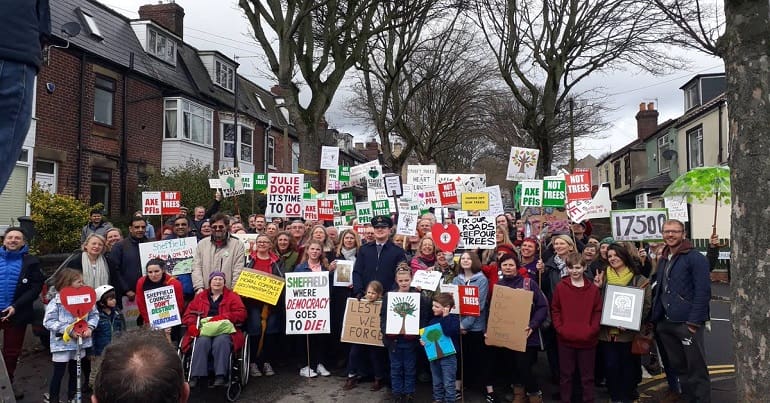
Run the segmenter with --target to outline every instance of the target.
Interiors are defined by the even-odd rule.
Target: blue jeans
[[[391,386],[393,395],[413,394],[415,392],[417,341],[413,340],[406,341],[397,339],[389,349],[391,365]]]
[[[450,356],[441,358],[430,362],[433,388],[433,400],[439,402],[455,402],[455,383],[457,368],[457,355]]]
[[[0,193],[4,189],[20,155],[25,138],[30,125],[32,108],[34,82],[36,70],[33,66],[6,60],[0,60],[0,155],[4,157],[0,159]]]

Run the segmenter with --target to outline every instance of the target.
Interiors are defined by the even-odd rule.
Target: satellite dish
[[[81,31],[81,25],[77,22],[68,22],[61,26],[61,32],[63,33],[70,38],[73,37],[78,36]]]
[[[669,161],[673,159],[677,155],[677,151],[676,150],[668,149],[666,150],[664,150],[661,154],[663,159]]]

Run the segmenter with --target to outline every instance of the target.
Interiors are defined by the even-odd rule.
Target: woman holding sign
[[[146,268],[146,274],[137,281],[135,293],[141,298],[136,298],[136,302],[143,322],[146,326],[150,323],[144,294],[149,291],[166,286],[172,286],[174,290],[176,303],[181,313],[184,303],[183,290],[181,282],[166,272],[165,265],[165,261],[161,259],[155,258],[148,261]],[[167,328],[166,333],[171,336],[172,328]],[[179,337],[173,337],[175,340]]]
[[[458,273],[453,282],[454,285],[476,287],[480,311],[480,316],[462,316],[460,321],[461,343],[465,353],[462,358],[465,362],[461,362],[457,365],[465,370],[459,374],[469,374],[467,378],[460,381],[466,384],[478,384],[490,382],[489,366],[482,362],[482,350],[484,346],[484,332],[486,328],[487,314],[487,296],[489,288],[487,279],[482,271],[482,266],[477,254],[465,251],[460,257]],[[457,389],[461,391],[460,384]],[[471,380],[466,383],[466,379]]]

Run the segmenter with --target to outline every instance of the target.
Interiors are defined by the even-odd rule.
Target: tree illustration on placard
[[[397,315],[401,317],[402,321],[401,328],[399,334],[402,335],[406,334],[405,324],[407,316],[413,316],[417,309],[417,307],[412,299],[407,297],[396,297],[392,306],[391,311]]]
[[[515,153],[512,158],[512,162],[519,168],[517,173],[524,173],[527,167],[528,168],[534,167],[537,162],[537,150],[523,149],[517,149]]]
[[[444,353],[440,346],[439,340],[440,340],[443,334],[439,329],[433,327],[425,336],[427,340],[434,344],[436,351],[436,359],[440,359],[444,357]]]

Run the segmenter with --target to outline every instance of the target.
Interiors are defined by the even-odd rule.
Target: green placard
[[[309,200],[312,199],[311,190],[311,183],[309,182],[304,182],[303,185],[303,199]]]
[[[382,215],[388,216],[390,213],[389,200],[385,199],[386,200],[374,200],[371,202],[372,208],[372,216],[374,217]]]
[[[543,207],[565,207],[566,191],[566,184],[564,180],[557,180],[545,179],[543,182]]]
[[[514,208],[516,211],[520,211],[520,204],[522,193],[522,184],[518,183],[515,188],[514,193]]]
[[[354,199],[352,192],[343,192],[338,194],[338,200],[339,210],[343,212],[346,211],[350,211],[355,210]]]
[[[350,180],[350,166],[346,166],[340,165],[338,171],[338,180],[341,182],[349,182]]]
[[[262,191],[266,189],[267,187],[267,174],[263,173],[255,173],[253,178],[254,182],[253,187],[255,191]]]

